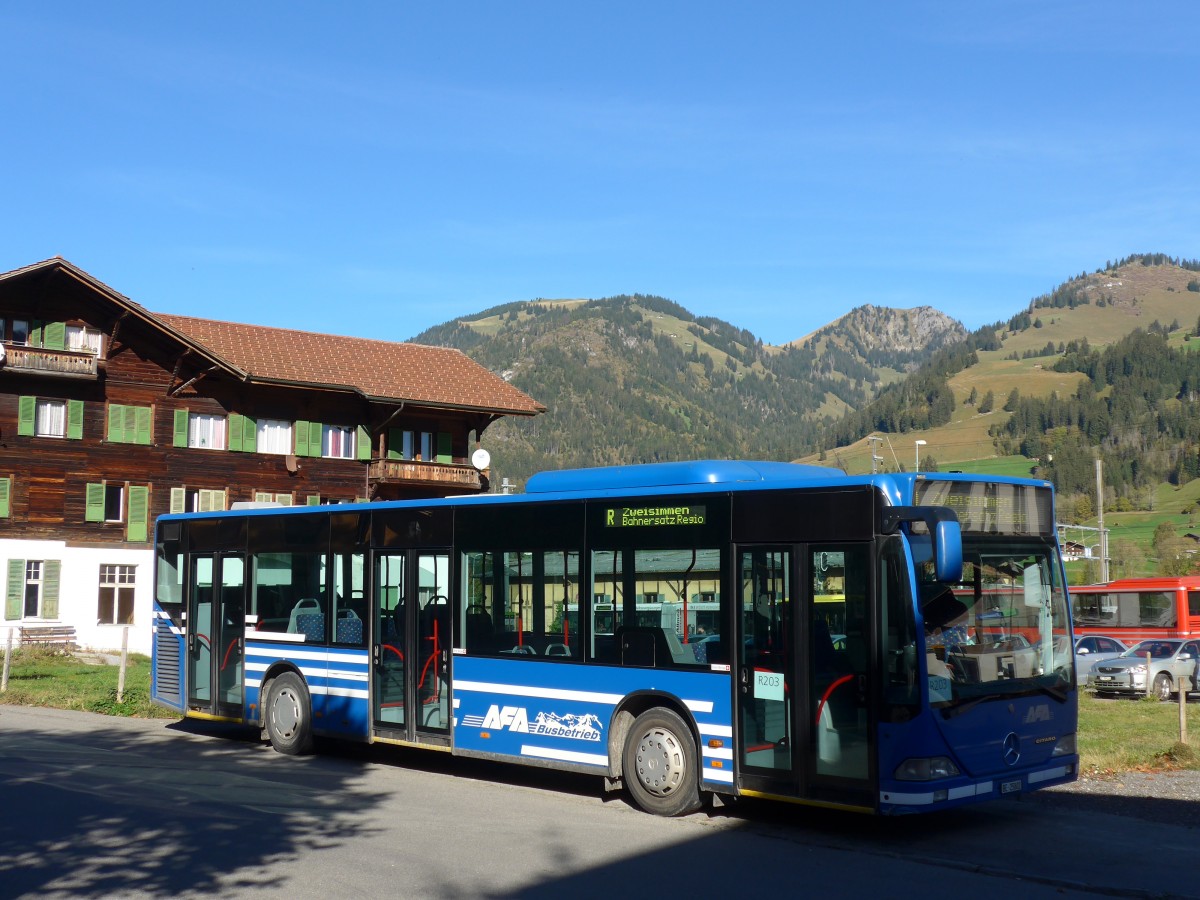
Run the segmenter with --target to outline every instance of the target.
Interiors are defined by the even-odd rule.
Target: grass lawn
[[[56,649],[42,648],[26,648],[14,651],[10,664],[8,690],[0,696],[0,703],[68,709],[123,716],[175,718],[176,714],[150,703],[150,657],[132,654],[128,656],[124,690],[121,702],[117,701],[119,666],[87,662]]]
[[[1154,771],[1172,769],[1200,769],[1200,755],[1192,749],[1200,747],[1200,702],[1192,701],[1186,707],[1188,745],[1180,745],[1178,703],[1144,699],[1102,699],[1081,691],[1080,700],[1078,740],[1082,774],[1103,776],[1125,771]]]

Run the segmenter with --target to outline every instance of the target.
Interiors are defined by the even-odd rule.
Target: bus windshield
[[[935,582],[927,573],[921,585],[921,612],[924,622],[927,680],[931,705],[945,710],[986,698],[999,698],[1045,690],[1062,697],[1073,682],[1072,656],[1067,650],[1069,610],[1054,544],[1037,540],[975,536],[964,536],[964,564],[962,580],[956,583]]]

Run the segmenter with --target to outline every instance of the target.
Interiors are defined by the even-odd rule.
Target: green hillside
[[[855,310],[847,329],[823,329],[822,340],[770,347],[751,333],[723,320],[696,316],[664,298],[638,295],[594,300],[544,300],[513,303],[441,325],[413,338],[417,342],[455,346],[545,404],[548,412],[531,420],[501,420],[486,432],[495,479],[507,477],[518,486],[536,470],[709,457],[792,459],[804,452],[832,422],[868,402],[885,383],[901,378],[900,367],[916,367],[938,348],[964,332],[961,325],[934,311]],[[884,333],[889,327],[910,334],[902,350],[875,348],[862,334]],[[884,376],[868,357],[884,364]]]

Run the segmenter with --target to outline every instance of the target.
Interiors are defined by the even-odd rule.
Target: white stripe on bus
[[[609,761],[607,754],[592,754],[573,751],[568,751],[530,745],[521,745],[521,756],[527,756],[600,766],[607,766]]]

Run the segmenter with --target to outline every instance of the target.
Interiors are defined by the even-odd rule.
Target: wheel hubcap
[[[272,718],[278,732],[284,737],[290,737],[296,729],[299,719],[299,705],[295,696],[289,691],[284,690],[278,694],[273,705]]]
[[[642,736],[637,747],[637,776],[640,784],[648,791],[660,796],[668,795],[679,786],[685,769],[685,758],[683,749],[675,735],[663,729],[655,729]]]

